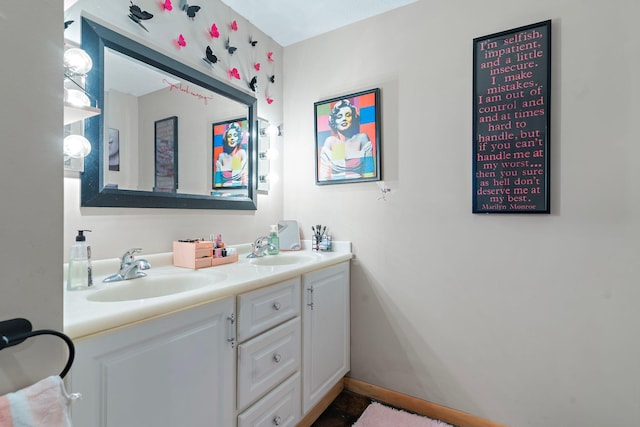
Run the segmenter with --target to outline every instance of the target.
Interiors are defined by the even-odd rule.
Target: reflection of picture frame
[[[249,154],[248,145],[248,120],[243,118],[239,119],[213,123],[212,127],[213,149],[213,172],[212,189],[241,188],[247,188],[248,174],[248,158]]]
[[[119,145],[119,129],[109,128],[108,131],[108,146],[109,160],[108,162],[110,171],[120,171]]]
[[[175,115],[168,118],[156,121],[154,122],[155,158],[155,180],[154,191],[161,192],[175,192],[178,187],[178,119]]]
[[[381,180],[381,154],[379,88],[314,103],[315,125],[315,157],[316,185],[356,182],[375,181]]]

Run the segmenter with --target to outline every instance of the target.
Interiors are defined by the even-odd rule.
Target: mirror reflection
[[[105,47],[104,64],[104,114],[107,149],[105,149],[105,185],[113,188],[146,191],[161,191],[203,195],[222,195],[229,194],[247,196],[248,164],[248,137],[247,106],[120,53]]]
[[[85,121],[86,133],[94,149],[86,159],[85,172],[82,177],[81,206],[206,208],[211,209],[256,209],[256,173],[257,157],[255,143],[256,101],[254,97],[87,19],[83,18],[82,45],[97,61],[96,71],[87,81],[87,91],[96,97],[103,114]]]

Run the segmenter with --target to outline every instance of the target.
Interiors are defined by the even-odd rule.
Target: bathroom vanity
[[[99,426],[217,426],[221,427],[294,426],[331,390],[349,370],[349,276],[350,244],[344,243],[333,252],[319,253],[304,250],[250,260],[241,252],[240,262],[196,271],[170,266],[170,253],[148,258],[153,267],[147,271],[150,280],[136,279],[117,284],[97,284],[95,289],[78,292],[65,292],[65,332],[73,338],[76,346],[76,360],[70,374],[70,389],[84,396],[71,408],[74,425]],[[94,263],[98,274],[108,274],[109,264]],[[168,295],[139,298],[154,291]],[[139,286],[143,289],[137,294],[126,288]],[[186,291],[170,283],[186,283]]]

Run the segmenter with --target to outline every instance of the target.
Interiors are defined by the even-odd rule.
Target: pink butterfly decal
[[[229,74],[230,78],[234,78],[240,80],[240,75],[237,69],[237,68],[233,67],[235,68],[233,68],[229,70]]]
[[[210,36],[213,38],[219,38],[220,34],[218,28],[215,23],[213,23],[209,32]]]
[[[161,6],[163,10],[171,11],[172,9],[172,5],[171,0],[163,0],[165,1],[161,1]]]
[[[256,63],[255,62],[254,67],[256,71],[260,71],[261,64],[260,63]]]
[[[231,22],[230,27],[232,31],[237,31],[238,29],[237,21],[235,20]]]
[[[268,52],[267,54],[267,58],[269,62],[274,62],[273,56],[273,52]]]
[[[186,42],[182,34],[180,34],[178,38],[177,42],[179,46],[184,47],[186,46]]]
[[[271,104],[275,101],[267,95],[266,98],[266,100],[268,104]]]

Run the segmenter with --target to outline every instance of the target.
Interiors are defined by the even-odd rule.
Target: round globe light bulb
[[[64,66],[74,74],[84,75],[88,73],[91,69],[93,65],[91,58],[85,51],[79,48],[71,48],[66,50],[64,54]]]
[[[70,135],[65,137],[63,142],[64,150],[64,154],[70,157],[75,158],[83,158],[88,155],[91,151],[91,145],[89,141],[84,137],[79,135]]]
[[[71,89],[67,89],[65,93],[66,97],[65,101],[74,106],[81,107],[85,107],[90,105],[90,99],[86,94],[79,90]]]

